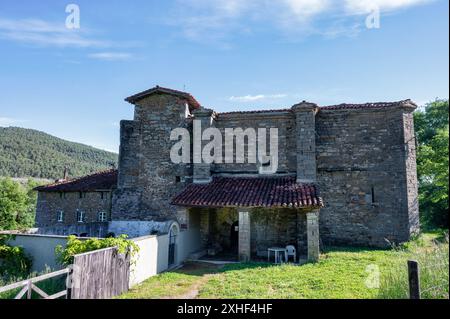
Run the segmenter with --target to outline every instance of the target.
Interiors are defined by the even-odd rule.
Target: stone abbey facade
[[[392,242],[403,242],[419,231],[419,222],[415,143],[413,115],[416,105],[409,100],[389,103],[345,104],[322,107],[312,103],[302,102],[287,109],[241,112],[217,113],[200,105],[190,94],[160,87],[156,87],[125,99],[134,106],[134,119],[122,121],[118,170],[105,171],[75,180],[64,181],[38,188],[37,226],[55,231],[55,227],[67,233],[68,229],[84,228],[103,229],[103,233],[122,231],[132,233],[151,231],[143,226],[173,220],[179,223],[181,231],[196,231],[202,248],[210,254],[231,253],[246,261],[253,256],[267,256],[268,247],[293,245],[310,259],[317,259],[320,245],[358,245],[383,247]],[[260,174],[261,163],[173,163],[170,158],[170,151],[175,142],[169,138],[172,129],[185,128],[192,133],[193,119],[201,121],[203,130],[213,126],[225,134],[225,128],[278,128],[278,171],[273,175]],[[85,212],[85,221],[76,220],[80,210]],[[67,219],[58,220],[60,210],[65,212]],[[106,212],[106,220],[100,219],[99,212]],[[244,149],[248,149],[248,139],[243,138]]]

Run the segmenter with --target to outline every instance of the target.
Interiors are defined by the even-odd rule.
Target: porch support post
[[[314,210],[307,213],[307,242],[308,252],[307,250],[308,257],[308,261],[315,262],[319,260],[320,251],[319,228],[319,210]]]
[[[246,262],[250,261],[251,253],[251,239],[250,218],[250,214],[248,209],[238,209],[239,215],[239,239],[238,250],[239,260],[242,262]]]

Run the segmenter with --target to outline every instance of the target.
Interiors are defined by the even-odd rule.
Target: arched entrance
[[[230,230],[230,248],[232,253],[236,253],[236,255],[238,251],[239,235],[239,222],[237,221],[233,223]]]
[[[169,267],[175,265],[176,263],[176,253],[177,239],[179,231],[178,225],[174,223],[170,228],[169,235],[169,246],[168,263]]]

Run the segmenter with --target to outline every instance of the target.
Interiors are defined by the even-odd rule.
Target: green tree
[[[0,180],[0,230],[6,230],[27,229],[33,227],[35,220],[35,211],[37,199],[37,192],[32,189],[40,185],[40,182],[30,179],[24,185],[9,178],[4,178]]]
[[[21,216],[26,212],[27,208],[27,195],[25,191],[20,184],[8,178],[0,179],[0,230],[10,230],[17,229],[20,225],[18,222],[23,219]]]
[[[419,198],[422,221],[426,226],[433,227],[443,227],[448,228],[448,203],[449,181],[449,107],[448,100],[437,100],[426,105],[424,109],[415,113],[415,126],[418,143],[418,156],[417,163],[418,167],[419,189]]]

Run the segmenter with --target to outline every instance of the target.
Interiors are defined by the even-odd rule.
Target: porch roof
[[[190,184],[181,193],[174,197],[171,204],[173,205],[189,207],[246,207],[277,208],[319,208],[323,206],[323,202],[319,194],[318,186],[314,184],[301,184],[296,182],[296,178],[291,176],[284,176],[282,177],[214,177],[210,183],[204,184]]]

